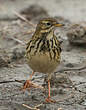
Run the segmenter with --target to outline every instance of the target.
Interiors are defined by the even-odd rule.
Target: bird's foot
[[[30,80],[26,80],[26,81],[23,86],[24,91],[27,87],[28,88],[32,87],[32,82]]]
[[[46,102],[51,103],[56,103],[56,101],[51,99],[51,97],[50,99],[49,97],[45,99]]]
[[[25,84],[24,82],[23,90],[25,90],[27,88],[34,87],[32,88],[36,88],[45,89],[43,87],[33,83],[32,81],[28,80],[26,80]]]

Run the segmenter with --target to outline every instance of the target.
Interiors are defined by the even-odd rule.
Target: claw
[[[45,101],[49,103],[56,103],[56,101],[49,98],[46,98]]]
[[[30,80],[26,80],[26,82],[24,84],[23,89],[24,89],[28,88],[32,86],[32,82]]]
[[[24,85],[23,87],[24,91],[26,88],[34,87],[35,88],[45,89],[43,87],[36,84],[35,84],[29,80],[27,80]]]

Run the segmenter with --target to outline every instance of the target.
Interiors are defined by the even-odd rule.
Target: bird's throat
[[[51,31],[47,34],[46,39],[48,40],[52,39],[54,35],[54,31]]]

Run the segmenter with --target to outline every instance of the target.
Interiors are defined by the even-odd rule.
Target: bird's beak
[[[64,26],[64,24],[60,24],[56,23],[55,26],[58,27]]]

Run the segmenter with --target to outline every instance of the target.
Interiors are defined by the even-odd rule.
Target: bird
[[[53,102],[52,98],[51,100],[50,91],[50,80],[52,75],[56,69],[60,62],[61,56],[61,45],[54,33],[55,27],[60,27],[65,25],[61,23],[60,23],[54,18],[45,18],[41,19],[37,25],[36,29],[34,33],[27,43],[26,50],[26,54],[27,62],[29,66],[33,71],[31,75],[30,76],[29,80],[26,80],[26,81],[23,87],[25,90],[28,86],[29,88],[32,84],[31,80],[34,73],[37,72],[47,74],[48,78],[47,76],[48,86],[48,96],[45,100],[48,102]]]

